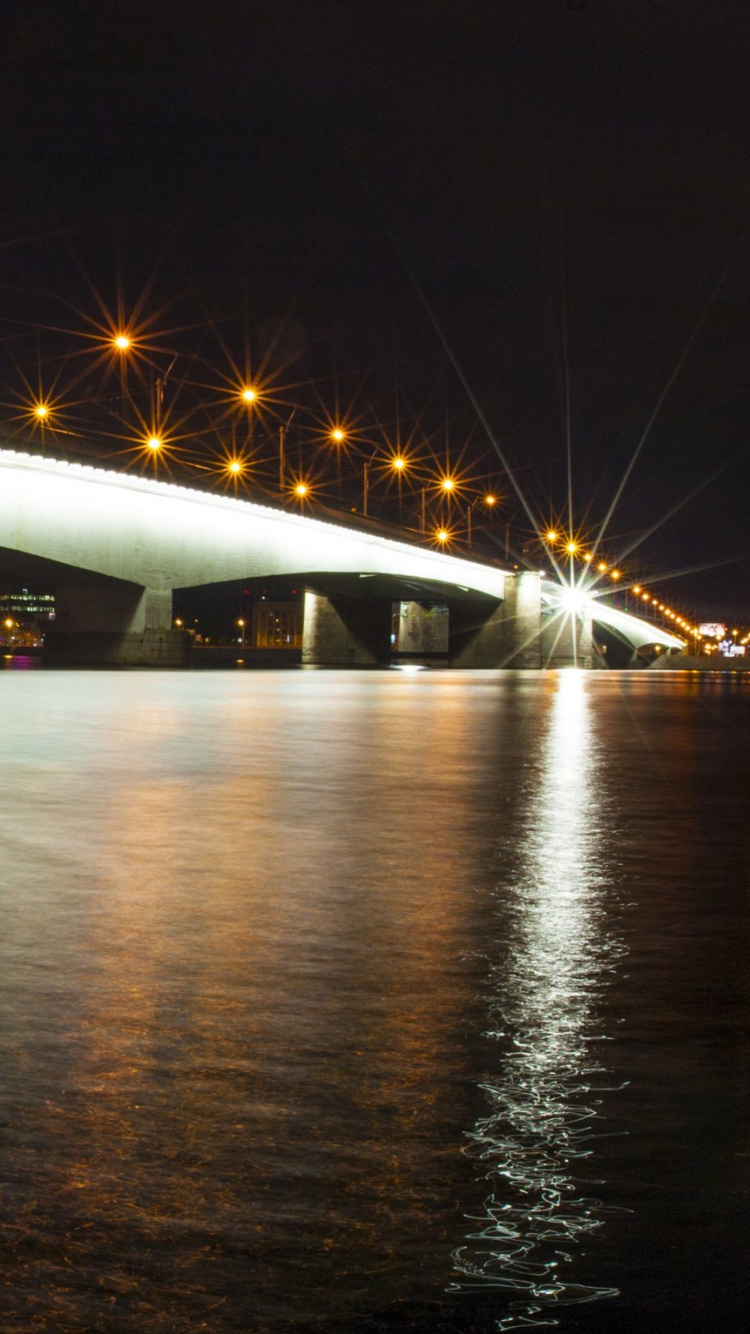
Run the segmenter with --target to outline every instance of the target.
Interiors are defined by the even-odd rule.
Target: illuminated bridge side
[[[517,573],[345,526],[168,483],[8,450],[0,450],[0,557],[8,578],[35,579],[57,589],[58,619],[49,646],[61,661],[175,665],[185,659],[187,638],[172,628],[172,590],[289,575],[306,587],[303,661],[330,665],[384,661],[390,653],[390,605],[405,600],[415,607],[445,603],[450,609],[450,660],[465,666],[557,666],[572,660],[591,666],[585,616],[556,615],[545,628],[541,576],[533,571]]]

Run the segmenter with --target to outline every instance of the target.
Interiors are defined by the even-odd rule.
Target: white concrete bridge
[[[172,627],[173,590],[251,579],[291,576],[305,587],[303,662],[339,664],[384,661],[390,652],[390,612],[393,601],[449,605],[451,616],[450,659],[465,666],[538,666],[575,660],[591,666],[590,607],[567,605],[558,586],[542,580],[538,573],[511,571],[361,530],[233,498],[92,466],[0,448],[0,582],[43,582],[57,591],[57,618],[49,652],[60,661],[175,665],[185,659],[186,638]],[[606,621],[633,651],[658,642],[665,649],[682,647],[682,641],[641,620],[606,608]]]

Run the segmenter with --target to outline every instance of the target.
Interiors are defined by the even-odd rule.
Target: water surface
[[[0,679],[2,878],[0,952],[0,1232],[6,1332],[329,1330],[487,1331],[552,1325],[570,1331],[737,1329],[745,1323],[750,1166],[747,1125],[750,796],[750,686],[741,676],[670,673],[4,673]]]

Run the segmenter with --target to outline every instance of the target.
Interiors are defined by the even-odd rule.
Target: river
[[[750,1018],[750,678],[729,674],[578,672],[69,672],[9,670],[0,674],[2,871],[0,951],[0,1226],[5,1334],[148,1334],[427,1331],[466,1334],[541,1327],[598,1334],[738,1330],[748,1321]]]

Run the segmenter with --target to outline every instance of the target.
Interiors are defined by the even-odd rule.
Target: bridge
[[[102,467],[0,448],[0,582],[38,582],[56,590],[56,622],[46,644],[49,661],[74,665],[182,665],[188,661],[189,637],[173,626],[173,591],[287,575],[305,588],[302,661],[310,665],[368,665],[390,660],[393,603],[401,605],[410,653],[425,656],[435,649],[433,607],[448,607],[445,644],[437,650],[447,662],[468,667],[598,665],[593,627],[616,639],[628,655],[683,649],[685,642],[645,621],[583,598],[533,570],[510,570],[401,541],[366,528],[328,521]]]

